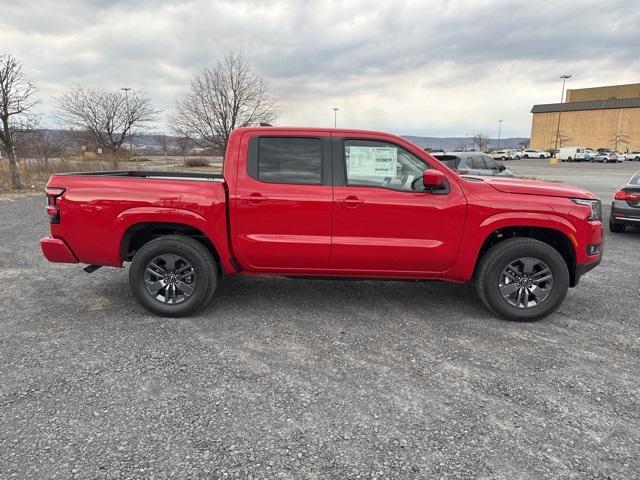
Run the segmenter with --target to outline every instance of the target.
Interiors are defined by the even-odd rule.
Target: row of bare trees
[[[231,132],[236,128],[274,122],[277,115],[277,100],[269,94],[267,83],[253,71],[250,64],[242,55],[228,54],[214,66],[194,75],[187,92],[176,100],[175,110],[169,117],[169,127],[178,136],[177,147],[183,154],[192,145],[224,152]],[[141,134],[149,131],[158,120],[159,110],[154,108],[150,99],[144,92],[127,89],[110,90],[77,85],[54,99],[52,116],[61,128],[93,143],[104,151],[116,156],[123,146]],[[61,146],[46,130],[38,130],[39,117],[33,111],[37,103],[35,86],[25,78],[21,63],[10,54],[0,54],[0,150],[9,162],[12,187],[17,189],[21,188],[16,152],[17,138],[21,137],[30,149],[46,159],[58,152]],[[166,156],[171,140],[165,135],[158,135],[155,140]]]

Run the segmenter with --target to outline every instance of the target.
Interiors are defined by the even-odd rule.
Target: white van
[[[586,161],[585,154],[586,149],[583,147],[577,146],[579,147],[561,147],[556,157],[560,161]]]

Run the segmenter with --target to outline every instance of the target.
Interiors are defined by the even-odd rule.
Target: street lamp
[[[128,92],[132,89],[129,87],[122,87],[121,90],[125,92],[125,99],[127,111],[127,122],[130,113],[129,111]],[[133,150],[132,137],[130,132],[129,131],[130,143],[130,154],[133,155]]]
[[[501,128],[503,120],[501,119],[499,120],[498,121],[499,125],[498,136],[498,150],[500,150],[501,132]]]
[[[465,133],[465,150],[469,147],[468,140],[469,134],[467,133]]]
[[[554,150],[558,151],[558,146],[560,126],[560,122],[562,109],[562,105],[564,97],[565,83],[567,79],[571,78],[571,75],[566,74],[562,74],[559,78],[562,79],[562,87],[561,100],[560,104],[559,111],[557,126],[556,137]]]
[[[334,114],[334,128],[337,128],[337,113],[339,110],[338,106],[333,108]]]

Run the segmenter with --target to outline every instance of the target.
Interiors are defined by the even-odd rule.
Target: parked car
[[[532,149],[525,149],[522,153],[522,157],[525,158],[539,158],[541,159],[548,158],[551,156],[548,152],[540,150]]]
[[[499,160],[504,161],[514,159],[516,158],[515,154],[513,150],[497,150],[499,151],[494,151],[489,155],[495,160]]]
[[[585,148],[581,146],[572,146],[570,147],[561,147],[556,157],[560,161],[585,161]]]
[[[523,150],[521,149],[515,149],[517,150],[513,150],[513,154],[515,159],[521,159],[523,156]]]
[[[626,160],[631,160],[640,161],[640,151],[630,151],[632,152],[627,152],[624,156]]]
[[[598,149],[598,153],[596,155],[593,160],[596,162],[610,163],[611,162],[615,163],[619,163],[623,162],[624,158],[622,155],[614,151],[606,149]]]
[[[620,233],[624,232],[627,225],[631,225],[640,226],[640,170],[632,176],[624,187],[616,192],[612,201],[609,228],[611,232]]]
[[[583,160],[586,161],[594,161],[595,157],[597,154],[597,152],[591,149],[587,149],[589,148],[585,149],[584,148],[583,156]]]
[[[129,261],[129,284],[134,296],[147,311],[174,318],[190,314],[207,304],[222,279],[236,274],[314,277],[434,279],[460,283],[474,281],[480,298],[493,313],[511,320],[530,321],[547,316],[561,304],[569,287],[601,262],[603,239],[600,202],[591,192],[561,184],[508,178],[460,176],[414,144],[394,135],[377,132],[333,129],[251,127],[234,129],[229,138],[222,174],[133,171],[54,174],[46,186],[46,207],[52,235],[41,240],[42,253],[52,262],[85,263],[89,273],[102,266],[121,267]],[[73,272],[62,272],[61,282]]]
[[[497,163],[490,155],[478,152],[448,152],[443,155],[436,154],[434,157],[444,163],[449,167],[461,174],[488,176],[495,176],[514,177],[513,173],[502,165]]]
[[[546,151],[549,155],[550,157],[554,157],[558,154],[559,150],[553,149],[547,149]]]

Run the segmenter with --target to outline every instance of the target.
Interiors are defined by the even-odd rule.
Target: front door
[[[332,190],[330,175],[330,147],[328,134],[320,135],[304,136],[255,136],[250,139],[245,157],[240,159],[237,175],[237,189],[232,198],[232,211],[230,217],[235,227],[233,231],[235,255],[243,269],[251,271],[269,270],[269,272],[324,269],[328,268],[331,246]]]
[[[342,161],[334,161],[334,170],[338,164],[344,169],[344,179],[341,171],[334,190],[333,248],[331,262],[331,269],[352,271],[355,275],[373,272],[401,275],[422,272],[442,272],[452,266],[456,258],[462,234],[466,209],[465,197],[455,181],[440,191],[425,191],[422,182],[422,174],[425,169],[433,167],[407,149],[390,142],[372,141],[365,138],[347,138],[333,140],[333,147]]]

